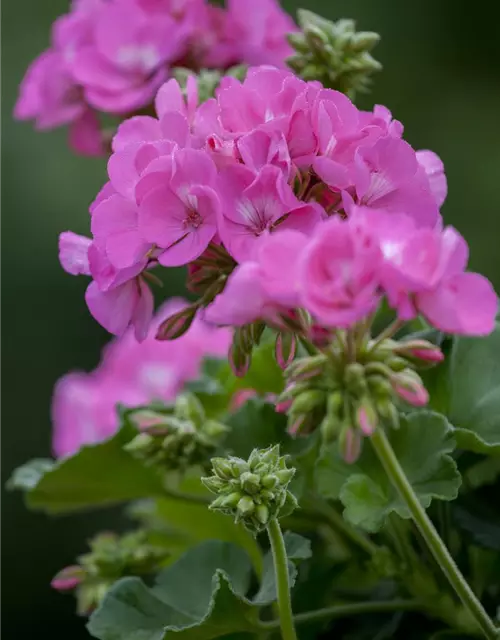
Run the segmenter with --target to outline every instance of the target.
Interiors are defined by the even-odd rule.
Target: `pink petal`
[[[424,169],[429,181],[430,188],[439,208],[444,202],[447,195],[447,180],[444,171],[444,165],[438,155],[431,151],[427,150],[416,151],[417,161]]]
[[[81,155],[90,156],[100,156],[104,154],[104,146],[99,121],[95,113],[89,109],[84,112],[80,117],[71,124],[69,131],[69,144],[72,149]]]
[[[435,291],[422,293],[417,296],[417,306],[420,312],[436,327],[447,333],[478,336],[487,335],[494,330],[495,318],[498,308],[498,299],[492,285],[484,276],[474,273],[462,273],[454,276],[447,280]]]
[[[161,138],[160,124],[158,120],[149,116],[135,116],[124,121],[119,125],[112,142],[112,148],[114,152],[121,150],[130,144],[157,140]]]
[[[115,288],[104,292],[99,289],[96,282],[92,282],[86,290],[85,299],[90,312],[95,319],[109,332],[116,335],[122,335],[129,326],[139,300],[139,290],[137,281],[133,279]]]
[[[139,278],[139,298],[133,313],[131,323],[134,326],[136,339],[140,342],[146,339],[152,319],[154,310],[154,297],[149,287],[143,278]]]
[[[181,266],[187,264],[200,256],[205,250],[212,240],[217,230],[214,224],[203,223],[198,229],[188,231],[180,241],[170,247],[160,254],[158,261],[164,266],[168,267]]]
[[[155,98],[155,108],[160,120],[166,113],[177,112],[183,115],[186,115],[186,107],[182,91],[177,80],[173,79],[170,79],[161,86]]]
[[[88,250],[91,244],[90,239],[68,231],[60,234],[59,239],[59,258],[61,265],[66,272],[72,275],[90,275],[90,271],[88,257]]]
[[[168,248],[182,238],[187,233],[184,223],[187,214],[185,205],[168,186],[164,185],[151,190],[141,201],[139,208],[139,230],[142,236],[148,241],[154,243],[163,248]]]

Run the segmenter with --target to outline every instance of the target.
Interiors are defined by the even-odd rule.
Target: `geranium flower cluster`
[[[75,372],[67,374],[59,380],[55,387],[52,407],[53,433],[53,450],[58,457],[74,454],[82,445],[99,442],[114,434],[120,424],[116,405],[132,408],[154,402],[170,402],[176,398],[186,382],[198,378],[203,357],[225,357],[231,338],[230,330],[210,327],[199,318],[195,319],[189,331],[175,342],[158,342],[155,338],[156,329],[163,319],[186,304],[183,300],[171,300],[158,311],[145,340],[139,344],[130,331],[110,343],[104,350],[101,362],[92,373]]]
[[[168,78],[171,67],[180,66],[197,71],[204,68],[224,69],[240,63],[282,65],[292,51],[285,38],[286,34],[296,29],[293,22],[274,0],[252,0],[252,11],[248,11],[248,1],[228,0],[226,9],[212,5],[206,0],[74,0],[69,13],[58,18],[52,26],[51,46],[31,64],[21,85],[14,115],[19,119],[34,119],[39,130],[70,124],[70,145],[79,153],[93,155],[104,151],[98,112],[127,117],[148,107],[161,84]]]
[[[151,267],[189,265],[191,287],[201,292],[206,319],[214,324],[240,326],[262,319],[279,327],[282,319],[304,308],[319,328],[348,328],[370,315],[384,296],[403,321],[420,314],[442,331],[473,335],[490,333],[498,301],[488,280],[477,274],[466,273],[467,244],[455,229],[443,226],[438,210],[447,193],[442,161],[431,151],[416,152],[402,138],[403,127],[384,107],[376,106],[372,113],[358,110],[346,96],[272,67],[251,68],[244,82],[225,77],[213,98],[197,107],[195,82],[190,84],[186,101],[175,79],[163,84],[156,97],[157,118],[139,116],[122,123],[113,141],[114,152],[108,163],[109,179],[91,207],[93,241],[64,233],[60,244],[62,265],[71,273],[89,273],[93,279],[85,296],[92,315],[109,331],[119,334],[132,324],[139,339],[146,334],[153,307],[149,286]]]

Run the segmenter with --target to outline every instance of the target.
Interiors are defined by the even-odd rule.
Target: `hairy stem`
[[[284,541],[278,519],[274,518],[268,524],[267,529],[270,541],[274,564],[279,612],[279,620],[276,626],[280,626],[283,640],[297,640],[294,624],[292,611],[287,557]]]
[[[371,437],[372,444],[388,476],[406,504],[419,531],[447,579],[478,626],[488,640],[494,640],[498,638],[498,630],[493,623],[461,573],[419,500],[405,474],[384,431],[379,428]]]

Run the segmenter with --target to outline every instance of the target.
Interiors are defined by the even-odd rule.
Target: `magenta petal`
[[[320,156],[315,159],[313,163],[314,169],[320,178],[330,187],[341,190],[347,188],[350,184],[348,168],[346,166],[334,161],[329,158]]]
[[[90,271],[88,257],[88,250],[91,244],[90,239],[68,231],[60,234],[59,239],[59,258],[61,265],[66,272],[72,275],[90,275]]]
[[[186,106],[178,80],[172,79],[164,83],[159,89],[155,99],[155,107],[159,118],[161,119],[166,113],[177,112],[184,115],[186,112]]]
[[[139,297],[130,323],[134,326],[136,339],[140,342],[146,339],[151,322],[154,310],[154,300],[153,295],[148,285],[143,278],[138,278],[139,293]]]
[[[216,232],[216,226],[212,224],[204,223],[197,229],[188,231],[181,240],[161,253],[158,259],[161,265],[169,267],[178,266],[187,264],[200,256],[210,243]]]
[[[104,292],[99,289],[96,282],[92,282],[86,290],[85,299],[90,312],[95,319],[109,332],[116,335],[122,335],[129,325],[135,310],[139,297],[138,282],[134,279],[115,288]]]
[[[139,207],[139,215],[138,219],[139,231],[142,237],[149,242],[154,243],[163,248],[168,248],[182,238],[187,232],[184,224],[187,214],[185,205],[168,186],[164,185],[151,190],[142,200]]]
[[[438,155],[431,151],[427,150],[416,151],[417,161],[424,169],[428,179],[431,191],[435,199],[437,206],[441,207],[445,200],[447,195],[447,180],[444,171],[444,165]]]
[[[124,121],[119,125],[112,142],[112,148],[114,152],[119,151],[130,144],[157,140],[161,138],[160,122],[155,118],[148,116],[136,116]]]
[[[452,277],[446,281],[435,291],[422,293],[417,296],[417,305],[420,312],[436,327],[444,332],[476,336],[487,335],[494,330],[495,318],[498,308],[498,299],[492,285],[484,276],[474,273],[463,273]]]
[[[102,136],[100,128],[100,124],[95,112],[89,109],[84,112],[81,116],[70,125],[69,132],[69,144],[72,149],[81,155],[90,156],[100,156],[104,154],[104,148]]]

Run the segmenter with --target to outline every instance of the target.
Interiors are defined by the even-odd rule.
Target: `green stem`
[[[377,455],[392,483],[400,494],[411,514],[413,519],[421,534],[448,581],[459,597],[464,605],[483,632],[484,636],[490,640],[498,639],[498,631],[481,604],[466,581],[440,537],[432,522],[427,515],[405,474],[383,429],[378,428],[371,438],[372,443]]]
[[[283,640],[297,640],[293,619],[290,592],[287,555],[281,529],[277,519],[273,518],[268,524],[267,529],[271,545],[275,572],[275,576],[277,588],[277,597],[279,609],[279,622],[277,626],[281,627],[282,636]]]
[[[397,319],[391,323],[383,330],[380,333],[376,338],[374,343],[371,345],[370,352],[372,352],[386,339],[392,338],[393,335],[398,332],[400,328],[404,325],[404,321]]]
[[[318,354],[319,352],[317,348],[309,341],[304,337],[300,335],[299,340],[301,344],[306,351],[309,356],[314,356]]]
[[[375,554],[378,550],[378,546],[361,532],[347,522],[327,501],[315,496],[311,496],[306,499],[304,507],[308,504],[317,512],[322,515],[329,524],[335,529],[341,532],[354,543],[370,555]]]
[[[415,600],[392,600],[388,601],[371,601],[342,605],[338,605],[295,615],[293,619],[296,624],[300,624],[324,620],[370,613],[382,613],[398,611],[412,611],[421,609],[421,605]],[[267,622],[261,622],[259,627],[263,629],[272,629],[280,626],[280,620],[274,620]]]

